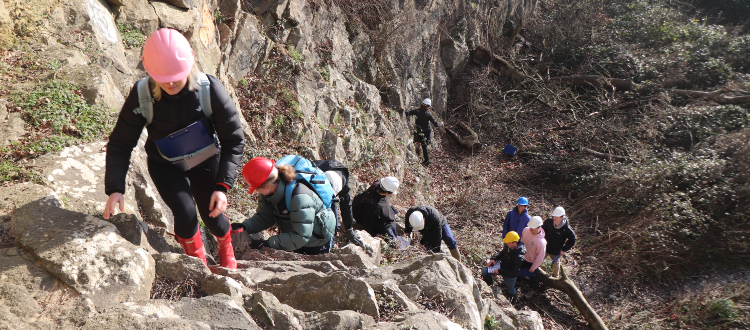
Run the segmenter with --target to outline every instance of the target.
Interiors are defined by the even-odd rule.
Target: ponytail
[[[295,177],[296,179],[296,174],[294,169],[291,165],[285,164],[283,165],[276,166],[276,167],[279,173],[279,176],[283,181],[288,183],[294,181]]]

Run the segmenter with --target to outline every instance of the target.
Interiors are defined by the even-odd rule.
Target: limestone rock
[[[54,191],[47,187],[27,182],[23,183],[12,185],[6,187],[0,186],[0,210],[12,211],[17,208],[36,201],[44,200],[51,205],[61,207],[63,203],[59,196]]]
[[[0,99],[0,131],[4,133],[0,137],[0,146],[4,146],[12,142],[18,141],[23,135],[25,131],[25,123],[20,112],[9,112],[6,106],[7,101],[4,99]],[[0,7],[2,7],[1,3]]]
[[[134,215],[121,213],[113,216],[108,220],[105,221],[112,223],[117,229],[121,236],[134,245],[142,247],[151,253],[155,253],[157,251],[149,245],[148,237],[145,234],[150,230],[147,224],[137,219]]]
[[[161,27],[165,27],[174,29],[183,33],[194,30],[193,25],[194,20],[193,17],[193,13],[185,7],[179,7],[168,3],[155,1],[151,3],[161,23]]]
[[[204,297],[199,299],[185,298],[175,302],[164,300],[153,300],[123,304],[108,310],[89,319],[81,329],[88,330],[125,329],[166,329],[171,330],[194,329],[237,329],[260,330],[248,313],[231,298],[222,294],[214,296]]]
[[[125,99],[117,88],[112,77],[108,71],[104,70],[97,66],[83,65],[68,65],[55,73],[58,79],[69,81],[74,83],[80,87],[83,98],[90,104],[101,104],[105,106],[108,111],[113,113],[120,110]]]
[[[282,302],[302,311],[314,311],[323,312],[331,310],[355,310],[374,317],[378,317],[378,307],[373,289],[365,281],[343,272],[335,272],[325,277],[315,273],[304,274],[292,276],[282,283],[269,285],[262,283],[257,288],[272,293]]]
[[[184,254],[172,253],[167,252],[153,255],[155,262],[155,271],[157,275],[170,280],[179,281],[183,281],[189,279],[199,283],[211,275],[211,271],[199,258],[188,256]]]
[[[239,19],[236,35],[232,45],[232,52],[229,57],[227,64],[227,75],[231,83],[236,85],[241,80],[248,74],[254,72],[260,61],[265,54],[267,41],[256,28],[259,24],[255,16],[243,13]]]
[[[450,320],[444,315],[431,311],[423,311],[405,312],[392,319],[391,322],[382,322],[377,324],[373,329],[384,330],[416,329],[435,330],[461,330],[466,328]]]
[[[61,209],[52,205],[43,199],[17,208],[13,214],[14,224],[11,232],[19,244],[30,250],[41,262],[43,268],[94,302],[96,306],[108,307],[120,302],[144,299],[148,299],[154,278],[154,260],[145,249],[133,245],[118,235],[116,229],[112,224],[82,213]]]
[[[207,293],[211,295],[224,294],[230,297],[241,304],[242,302],[242,295],[245,288],[235,280],[229,277],[212,274],[202,279],[201,283],[201,288]]]

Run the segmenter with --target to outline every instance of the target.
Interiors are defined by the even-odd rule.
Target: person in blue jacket
[[[517,206],[512,210],[508,212],[505,218],[503,225],[503,230],[502,237],[505,238],[507,233],[511,231],[515,231],[517,233],[522,236],[523,230],[528,224],[530,217],[527,210],[529,203],[527,197],[520,197],[517,202]]]

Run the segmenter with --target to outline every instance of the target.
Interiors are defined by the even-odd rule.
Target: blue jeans
[[[512,295],[517,293],[515,286],[516,281],[517,277],[512,277],[502,276],[508,293]],[[490,287],[493,283],[493,278],[497,274],[492,274],[488,272],[488,268],[484,267],[481,271],[481,275],[483,279]],[[499,263],[499,260],[494,262]]]
[[[448,224],[446,222],[446,224],[442,226],[442,239],[446,244],[449,250],[453,250],[457,248],[457,243],[453,234]]]

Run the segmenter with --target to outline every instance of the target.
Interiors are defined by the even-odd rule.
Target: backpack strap
[[[202,72],[198,72],[198,77],[197,82],[199,86],[199,95],[200,103],[205,115],[206,115],[210,120],[212,116],[212,112],[210,96],[210,82],[206,74]]]
[[[137,82],[137,90],[140,107],[134,109],[133,112],[141,115],[145,118],[148,124],[152,123],[153,115],[153,104],[154,100],[151,95],[149,87],[149,78],[143,78]]]
[[[136,114],[141,114],[146,120],[149,125],[153,119],[153,107],[154,99],[152,98],[149,86],[149,77],[146,77],[138,81],[137,86],[138,97],[140,106],[132,111]],[[210,96],[210,82],[206,74],[202,72],[198,72],[197,78],[197,82],[199,86],[199,97],[200,103],[205,115],[211,120],[212,115],[212,110]]]

